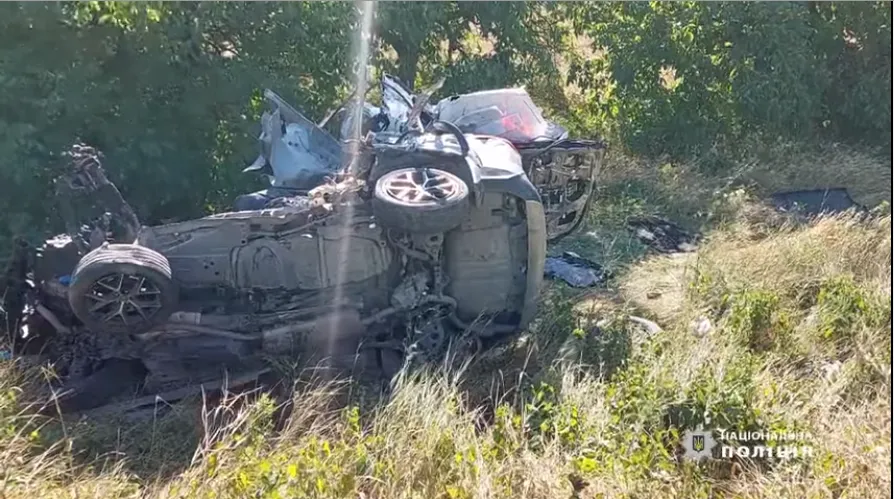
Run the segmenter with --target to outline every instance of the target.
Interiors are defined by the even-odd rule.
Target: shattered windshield
[[[567,136],[567,131],[560,126],[545,119],[540,109],[535,105],[526,91],[520,88],[484,91],[449,97],[439,102],[437,106],[438,119],[453,123],[466,133],[497,136],[508,140],[513,143],[525,143],[540,140],[555,140]]]

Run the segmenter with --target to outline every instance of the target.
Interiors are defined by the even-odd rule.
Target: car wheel
[[[178,289],[172,278],[170,265],[166,257],[153,250],[133,244],[105,244],[84,256],[73,273],[68,293],[69,303],[75,315],[87,328],[96,333],[137,334],[145,332],[167,320],[176,307],[178,300]]]
[[[460,225],[469,214],[469,189],[466,183],[454,174],[434,168],[404,168],[385,173],[376,181],[372,203],[374,215],[384,226],[415,233],[435,234],[448,231]]]

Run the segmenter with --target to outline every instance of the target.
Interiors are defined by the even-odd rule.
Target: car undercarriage
[[[262,117],[261,155],[249,171],[272,170],[271,185],[287,195],[267,196],[255,208],[146,228],[105,174],[98,151],[78,144],[68,153],[65,171],[56,181],[56,194],[67,231],[32,249],[23,243],[15,248],[4,283],[7,330],[22,353],[52,360],[66,389],[58,404],[77,411],[112,403],[138,403],[187,393],[183,388],[266,371],[271,357],[302,358],[305,363],[323,362],[339,371],[386,370],[382,353],[398,357],[404,366],[440,361],[450,351],[469,357],[485,343],[523,330],[535,315],[543,278],[547,241],[563,237],[579,226],[590,201],[604,146],[601,142],[568,140],[566,134],[523,142],[482,132],[460,112],[455,123],[439,119],[450,110],[430,111],[429,95],[414,95],[401,86],[396,93],[407,98],[400,119],[353,142],[349,155],[344,146],[269,91],[273,110]],[[401,84],[389,79],[382,86]]]

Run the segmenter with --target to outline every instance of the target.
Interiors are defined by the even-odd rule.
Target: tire
[[[402,168],[385,173],[376,181],[372,203],[373,213],[383,226],[413,233],[434,234],[446,232],[460,225],[468,217],[470,206],[468,185],[454,174],[434,168]]]
[[[96,333],[127,334],[140,334],[166,321],[178,304],[178,289],[172,278],[171,269],[167,258],[153,250],[133,244],[105,244],[82,257],[73,274],[68,293],[69,303],[75,315],[87,328]]]

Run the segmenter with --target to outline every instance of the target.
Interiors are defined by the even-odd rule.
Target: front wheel
[[[470,209],[469,198],[469,189],[466,183],[454,174],[439,169],[427,168],[406,168],[394,170],[383,175],[376,181],[372,206],[374,215],[384,226],[409,232],[430,234],[446,232],[460,225],[467,217]]]
[[[68,293],[69,303],[75,315],[87,328],[96,333],[135,334],[143,333],[167,320],[176,307],[178,300],[178,290],[172,279],[170,266],[166,257],[150,249],[132,244],[106,244],[92,251],[83,257],[73,273]]]

